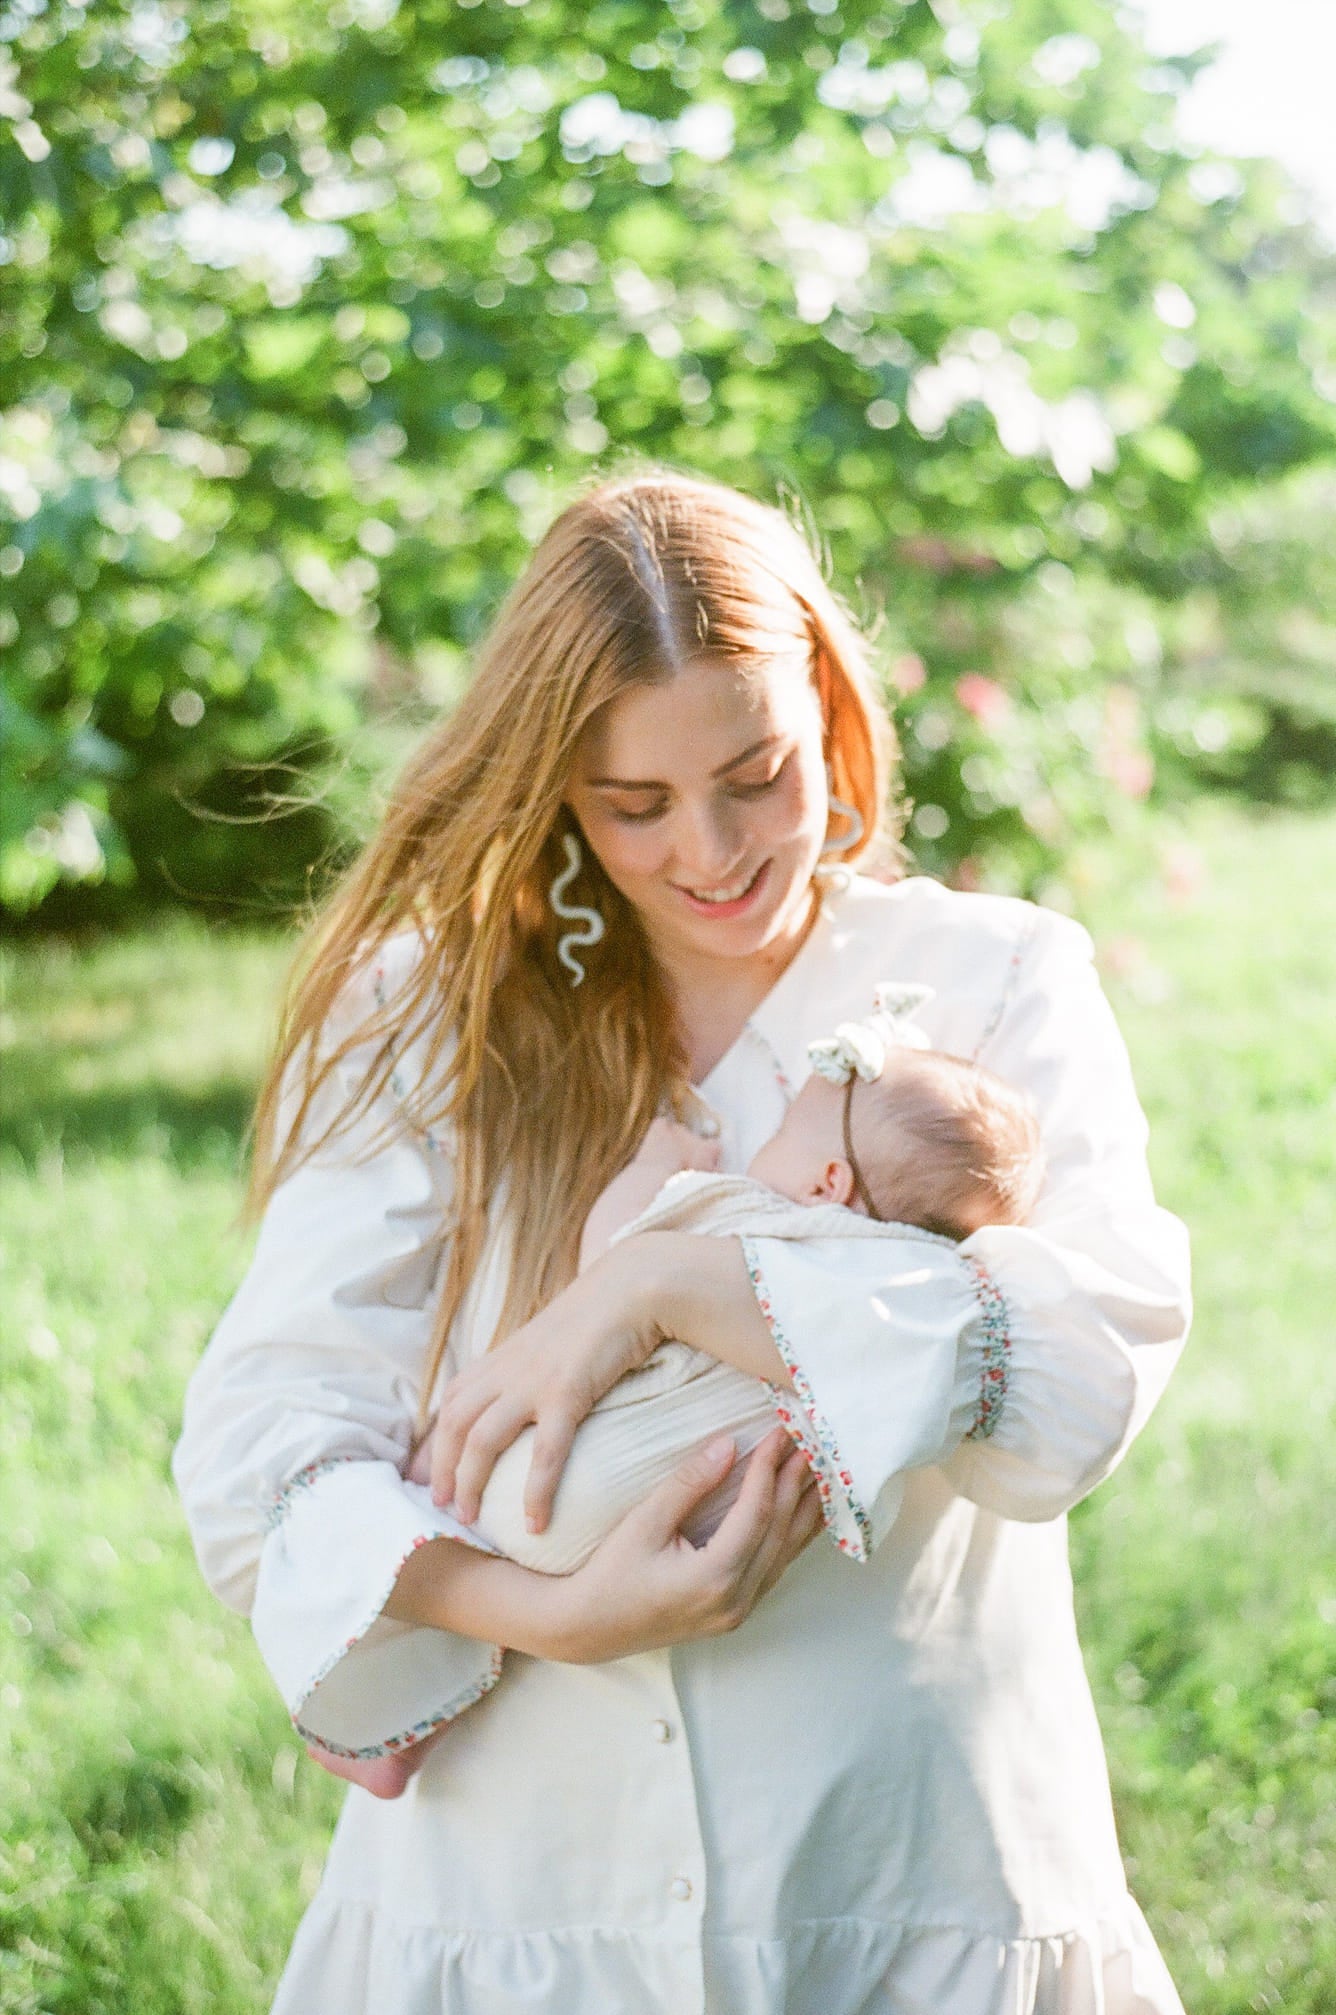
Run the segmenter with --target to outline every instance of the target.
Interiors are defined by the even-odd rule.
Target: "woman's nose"
[[[712,805],[682,808],[682,819],[677,838],[677,855],[683,871],[683,878],[696,887],[707,888],[724,879],[738,865],[744,849],[744,838],[731,809]]]

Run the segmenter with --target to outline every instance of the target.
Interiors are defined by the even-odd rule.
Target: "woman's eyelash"
[[[611,806],[612,815],[620,822],[633,824],[646,823],[661,816],[666,809],[666,804],[659,804],[642,809],[632,810]]]
[[[785,758],[769,776],[753,782],[732,782],[727,786],[730,795],[746,799],[760,796],[775,787],[783,773],[789,759]],[[666,801],[635,810],[611,806],[613,816],[620,822],[634,824],[647,823],[662,816],[667,808]]]

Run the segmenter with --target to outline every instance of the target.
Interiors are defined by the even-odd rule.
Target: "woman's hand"
[[[625,1247],[615,1247],[518,1331],[455,1376],[446,1388],[431,1440],[431,1487],[436,1504],[452,1504],[466,1524],[477,1520],[483,1491],[498,1458],[530,1424],[535,1427],[534,1451],[524,1499],[527,1522],[534,1533],[545,1530],[558,1483],[578,1425],[623,1374],[645,1363],[663,1335],[648,1313],[642,1283]]]
[[[812,1471],[783,1428],[775,1428],[751,1454],[740,1493],[708,1543],[697,1549],[679,1531],[691,1512],[725,1476],[736,1457],[732,1437],[724,1437],[693,1453],[604,1539],[584,1566],[568,1577],[555,1578],[557,1618],[546,1656],[565,1662],[596,1663],[736,1629],[822,1527],[821,1509]]]
[[[731,1438],[724,1437],[689,1457],[614,1528],[580,1569],[568,1576],[544,1575],[444,1538],[411,1551],[384,1610],[392,1618],[456,1632],[547,1660],[593,1664],[736,1628],[819,1530],[822,1522],[816,1487],[803,1456],[778,1427],[752,1452],[738,1497],[707,1544],[699,1550],[681,1535],[680,1527],[726,1475],[736,1456]]]

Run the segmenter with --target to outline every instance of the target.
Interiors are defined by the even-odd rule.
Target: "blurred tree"
[[[901,706],[916,853],[931,868],[1033,888],[1072,838],[1150,788],[1148,731],[1169,749],[1193,745],[1198,704],[1185,684],[1162,714],[1164,609],[1209,599],[1227,628],[1249,583],[1248,661],[1260,669],[1305,580],[1301,521],[1270,584],[1237,564],[1250,495],[1336,451],[1331,268],[1275,170],[1196,157],[1174,139],[1173,110],[1192,63],[1150,64],[1126,15],[1091,0],[725,0],[420,0],[410,11],[391,0],[6,0],[0,34],[15,59],[0,90],[4,409],[0,413],[0,634],[8,660],[0,899],[20,909],[80,880],[261,901],[292,896],[312,860],[354,836],[399,738],[456,693],[472,645],[534,536],[577,481],[631,449],[789,499],[811,517],[860,613],[884,612],[880,639]],[[1329,686],[1336,655],[1329,629],[1305,642],[1303,675]],[[1260,739],[1257,713],[1224,708],[1224,744]]]

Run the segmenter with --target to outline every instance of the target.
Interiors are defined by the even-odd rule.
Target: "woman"
[[[858,637],[787,520],[731,490],[658,472],[604,484],[557,519],[495,625],[464,703],[424,746],[307,956],[260,1116],[258,1178],[267,1206],[254,1263],[193,1381],[176,1468],[206,1575],[253,1628],[299,1728],[336,1753],[374,1757],[451,1723],[399,1804],[349,1793],[322,1886],[300,1929],[275,2007],[340,2015],[477,2015],[537,2007],[593,2015],[845,2015],[887,2007],[949,2015],[1167,2015],[1181,2006],[1122,1878],[1098,1733],[1075,1639],[1063,1514],[1118,1461],[1172,1369],[1188,1320],[1182,1229],[1153,1203],[1128,1064],[1077,925],[1019,902],[841,872],[884,847],[889,740]],[[1050,1172],[1030,1226],[986,1228],[960,1246],[916,1232],[860,1269],[772,1240],[626,1240],[570,1287],[583,1216],[662,1107],[716,1116],[725,1169],[739,1169],[779,1122],[812,1039],[858,1013],[886,979],[935,989],[920,1018],[934,1046],[985,1062],[1036,1099]],[[728,1468],[730,1449],[703,1451],[622,1523],[574,1576],[547,1579],[470,1547],[466,1524],[497,1451],[538,1421],[532,1508],[540,1522],[578,1418],[668,1328],[774,1385],[778,1411],[801,1409],[817,1484],[781,1431],[763,1442],[715,1539],[695,1552],[677,1529]],[[415,1427],[448,1379],[436,1461],[447,1510],[401,1478]]]

